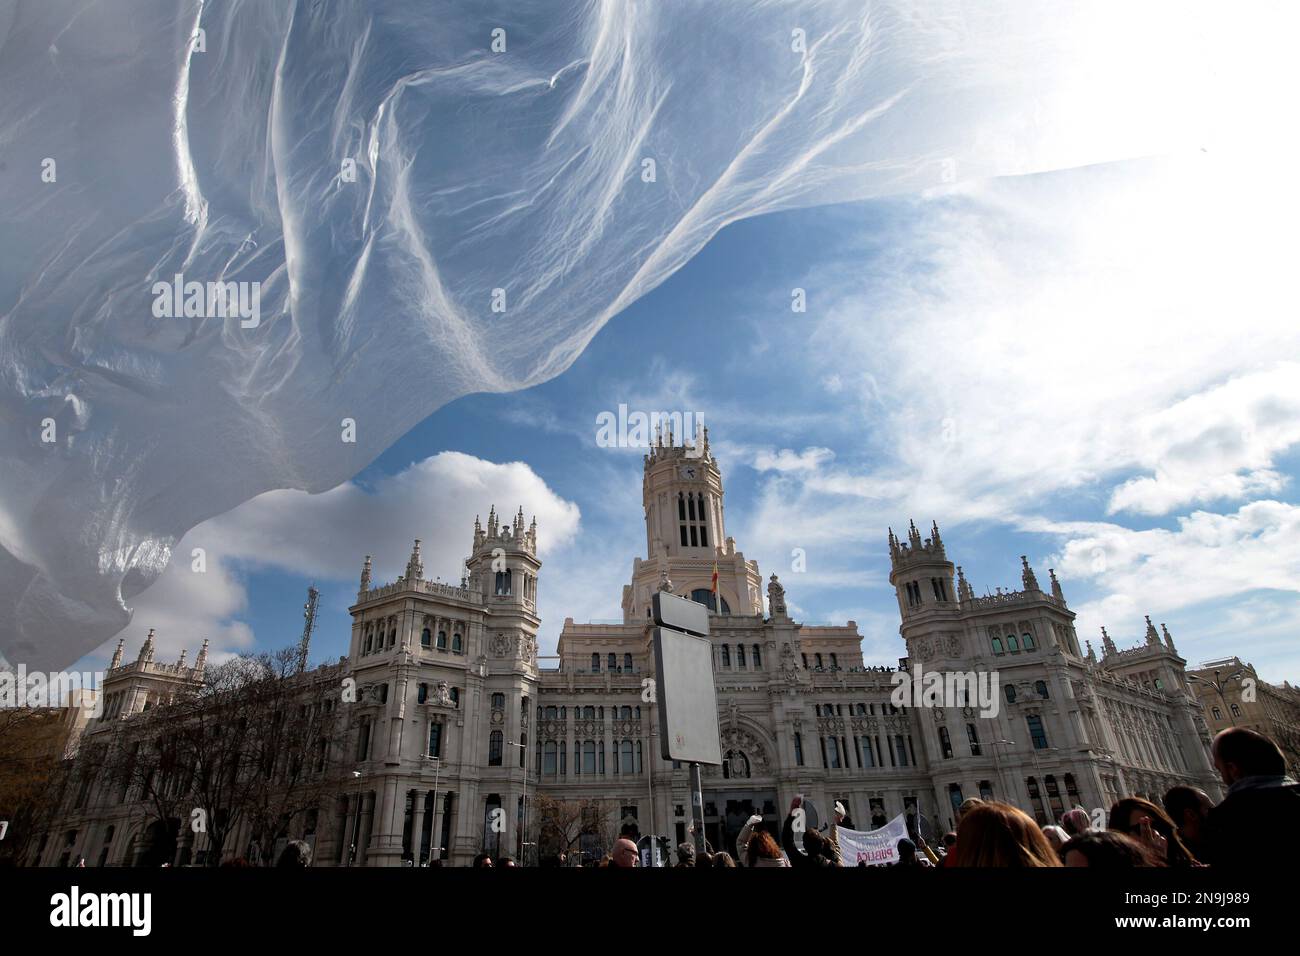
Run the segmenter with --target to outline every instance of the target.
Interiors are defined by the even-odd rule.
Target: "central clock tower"
[[[688,597],[711,587],[714,564],[718,567],[722,611],[733,614],[757,614],[762,612],[761,585],[756,563],[745,561],[725,532],[722,477],[710,449],[707,428],[700,427],[693,443],[674,444],[672,433],[658,435],[644,459],[643,502],[648,557],[635,561],[632,585],[624,589],[624,619],[629,622],[645,617],[651,597],[666,575],[677,594]]]

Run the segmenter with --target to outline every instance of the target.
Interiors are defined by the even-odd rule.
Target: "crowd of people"
[[[1283,753],[1270,738],[1242,727],[1218,733],[1212,744],[1212,759],[1227,791],[1217,806],[1205,791],[1189,786],[1172,787],[1158,804],[1136,796],[1120,799],[1110,809],[1103,829],[1095,827],[1093,817],[1080,806],[1065,812],[1056,823],[1041,825],[1025,812],[1008,804],[971,798],[958,808],[956,829],[945,834],[938,847],[931,847],[920,834],[897,842],[897,868],[991,867],[1195,867],[1252,868],[1290,859],[1300,843],[1288,823],[1300,816],[1300,784],[1290,777]],[[678,845],[674,866],[725,868],[740,866],[810,868],[852,866],[840,848],[839,829],[855,829],[842,804],[835,803],[833,823],[820,830],[803,826],[802,800],[795,797],[778,838],[761,827],[762,817],[751,816],[736,839],[737,855],[688,842]],[[612,867],[640,866],[635,830],[626,827],[610,854],[594,865]],[[1265,826],[1287,822],[1279,837],[1261,838]],[[492,866],[490,856],[476,859],[474,866]],[[564,865],[557,857],[548,865]]]

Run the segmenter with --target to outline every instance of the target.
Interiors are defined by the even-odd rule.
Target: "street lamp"
[[[1204,684],[1214,689],[1220,698],[1232,726],[1236,726],[1231,710],[1224,693],[1229,681],[1240,678],[1244,671],[1240,667],[1223,678],[1220,678],[1221,671],[1217,669],[1213,671],[1214,678],[1210,679],[1192,674],[1185,675],[1188,681]]]
[[[527,745],[513,740],[508,740],[506,744],[520,748],[522,764],[524,771],[523,813],[521,822],[520,851],[521,858],[520,864],[525,866],[527,849],[527,830],[529,806],[527,800],[528,773],[527,766]]]
[[[348,863],[349,868],[355,864],[362,811],[361,780],[363,776],[362,771],[354,770],[351,775],[357,782],[357,804],[351,843],[349,850]]]
[[[434,762],[435,778],[433,792],[433,818],[431,824],[431,834],[430,863],[435,859],[440,859],[441,843],[441,831],[438,826],[438,813],[439,809],[438,788],[441,761],[439,757],[424,754],[423,760]],[[419,844],[422,834],[415,834],[412,842],[416,844],[415,852],[418,857]]]

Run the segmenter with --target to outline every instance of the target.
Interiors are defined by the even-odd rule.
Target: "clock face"
[[[693,466],[685,466],[680,469],[680,474],[683,479],[694,480],[697,476],[697,469]]]

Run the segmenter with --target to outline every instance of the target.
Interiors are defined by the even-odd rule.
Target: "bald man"
[[[615,843],[611,858],[611,865],[615,867],[637,867],[639,862],[639,854],[635,843],[626,838],[621,838]]]

